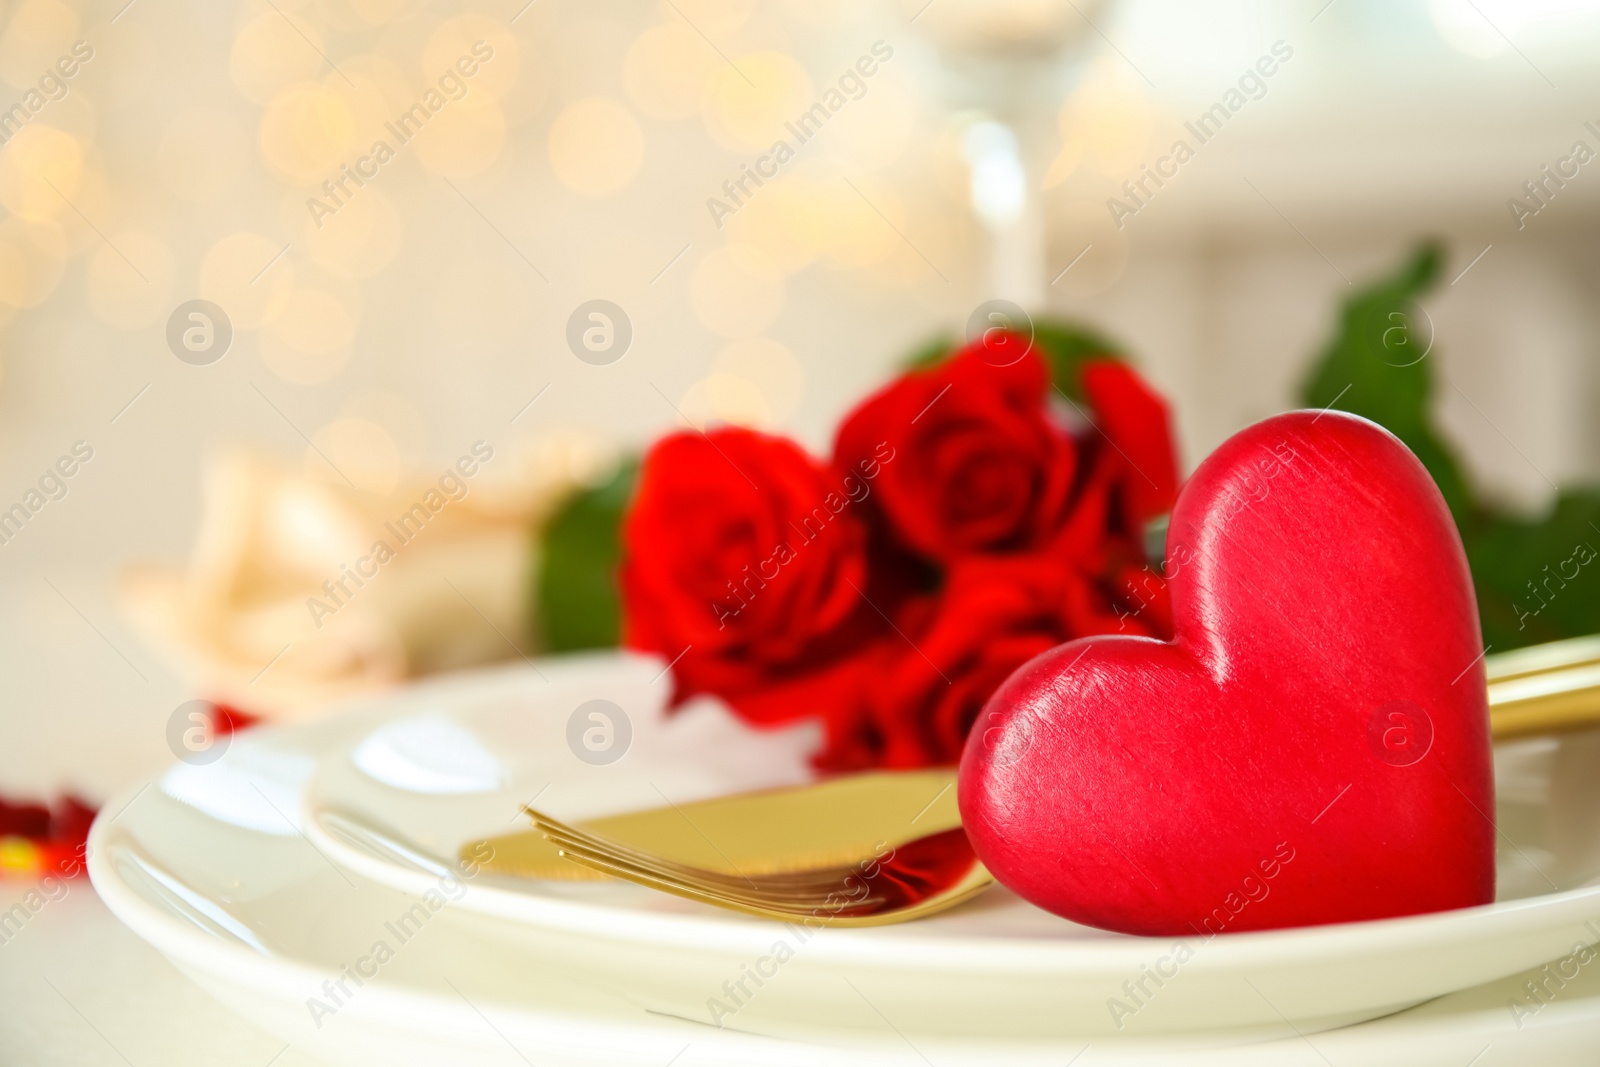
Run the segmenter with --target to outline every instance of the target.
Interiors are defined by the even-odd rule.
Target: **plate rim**
[[[1580,925],[1600,904],[1599,880],[1576,888],[1452,910],[1361,921],[1211,935],[1148,937],[1105,931],[1103,938],[1081,940],[909,934],[903,928],[827,929],[828,937],[808,944],[808,955],[824,966],[841,964],[884,969],[885,946],[893,944],[896,970],[941,966],[964,971],[1070,975],[1133,971],[1174,944],[1199,942],[1204,948],[1184,967],[1224,973],[1277,965],[1287,958],[1317,963],[1357,957],[1380,947],[1389,951],[1428,951],[1472,940]],[[531,927],[622,943],[743,955],[766,944],[781,925],[707,908],[705,915],[655,912],[555,897],[538,897],[489,882],[476,883],[461,903],[477,898],[468,909]],[[349,810],[321,789],[338,764],[347,764],[360,736],[350,732],[320,754],[300,797],[303,832],[337,859],[373,882],[420,896],[437,878],[371,857],[323,829],[318,815],[329,810],[349,819]],[[471,670],[428,679],[430,690],[472,686],[491,676],[485,671]],[[401,687],[363,702],[371,718],[379,720],[402,709],[384,709],[384,698],[413,693],[416,687]],[[557,658],[576,667],[603,663],[608,656],[637,657],[621,648]],[[529,664],[492,667],[493,677],[503,680],[531,671]],[[1508,975],[1552,958],[1542,955],[1499,972]]]

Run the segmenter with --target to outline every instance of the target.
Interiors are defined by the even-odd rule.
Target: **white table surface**
[[[104,907],[86,878],[72,879],[68,893],[39,910],[21,931],[0,945],[0,1064],[37,1067],[317,1067],[322,1062],[293,1049],[224,1008],[124,926]],[[0,884],[0,913],[11,907],[29,888],[25,883],[4,882]]]
[[[73,879],[67,894],[41,908],[21,931],[0,944],[0,1064],[39,1067],[317,1067],[323,1062],[295,1049],[224,1008],[124,926],[104,907],[86,878]],[[1468,1067],[1525,1067],[1548,1064],[1557,1067],[1600,1062],[1600,971],[1585,966],[1583,975],[1518,1038],[1492,1040]],[[1335,1067],[1356,1067],[1336,1040],[1322,1039],[1320,1061]],[[0,912],[19,901],[29,886],[16,882],[0,882]],[[1473,998],[1498,1011],[1498,999],[1509,990],[1496,984]]]

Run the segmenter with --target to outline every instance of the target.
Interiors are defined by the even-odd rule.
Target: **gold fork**
[[[525,807],[536,829],[491,840],[491,871],[525,877],[568,879],[613,876],[709,904],[769,918],[847,926],[877,925],[917,918],[955,905],[983,890],[992,880],[960,833],[951,771],[869,773],[804,786],[666,807],[590,821],[581,829]],[[1541,645],[1485,658],[1492,733],[1497,740],[1600,725],[1600,635]],[[921,837],[910,833],[920,820]]]
[[[853,774],[806,785],[721,797],[588,820],[579,828],[525,807],[537,829],[465,844],[461,854],[493,857],[482,866],[492,873],[534,878],[581,879],[617,877],[718,906],[806,925],[862,926],[904,921],[951,907],[985,888],[993,879],[975,858],[960,828],[953,769]]]
[[[852,864],[781,872],[732,874],[683,864],[645,853],[567,825],[532,809],[523,809],[562,856],[597,871],[700,902],[761,917],[810,925],[871,926],[914,920],[957,905],[986,888],[993,878],[977,859],[962,829],[958,826],[893,845],[884,842],[880,850]]]

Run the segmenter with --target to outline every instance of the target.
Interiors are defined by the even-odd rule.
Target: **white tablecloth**
[[[295,1050],[222,1007],[110,914],[85,877],[73,880],[66,895],[43,906],[18,933],[0,929],[0,1027],[0,1064],[34,1067],[318,1067],[321,1062]],[[29,888],[25,883],[0,882],[0,914],[11,908]]]
[[[0,1065],[38,1067],[316,1067],[322,1063],[229,1012],[119,922],[99,900],[86,878],[72,881],[68,894],[40,909],[21,930],[0,943]],[[1600,980],[1586,970],[1562,1005],[1552,1005],[1524,1035],[1493,1042],[1470,1067],[1522,1067],[1600,1063]],[[20,899],[28,886],[18,883],[0,883],[0,914]],[[1323,1039],[1332,1054],[1319,1059],[1336,1067],[1355,1067],[1356,1062]]]

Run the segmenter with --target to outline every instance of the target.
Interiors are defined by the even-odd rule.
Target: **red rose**
[[[831,471],[785,440],[739,429],[677,434],[658,443],[646,458],[623,532],[624,643],[675,660],[676,701],[710,692],[758,724],[819,715],[828,728],[821,764],[834,769],[955,763],[980,710],[1005,677],[1033,657],[1074,637],[1113,632],[1167,636],[1171,627],[1165,580],[1144,558],[1144,526],[1176,497],[1176,463],[1165,405],[1130,368],[1109,361],[1086,365],[1081,380],[1091,423],[1074,438],[1052,414],[1048,367],[1024,339],[1007,334],[1007,344],[975,343],[937,367],[907,374],[859,406],[840,427]]]
[[[1019,551],[1042,543],[1058,526],[1077,472],[1075,443],[1048,414],[1049,370],[1031,348],[1003,366],[994,365],[993,349],[979,340],[935,368],[908,373],[857,407],[843,422],[836,440],[835,467],[842,474],[859,474],[876,480],[868,503],[882,515],[895,540],[923,557],[945,563],[974,553]]]
[[[843,716],[831,719],[825,765],[839,769],[878,766],[904,768],[956,763],[977,713],[1002,681],[1023,663],[1069,638],[1062,608],[1078,580],[1069,568],[1047,558],[1013,557],[973,558],[954,567],[941,593],[906,603],[897,621],[898,631],[883,638],[876,652],[877,662],[862,675],[867,697],[861,705],[842,705]]]
[[[752,721],[774,722],[822,711],[837,692],[851,685],[863,617],[862,591],[867,588],[865,533],[849,491],[791,441],[742,429],[726,428],[704,433],[678,433],[656,443],[644,460],[635,497],[624,523],[621,580],[625,645],[675,659],[676,701],[704,692],[715,693]]]
[[[1123,633],[1167,638],[1171,633],[1171,618],[1165,579],[1145,555],[1143,521],[1130,525],[1125,514],[1129,509],[1120,503],[1129,482],[1139,477],[1115,450],[1102,443],[1085,449],[1089,467],[1074,497],[1073,507],[1066,521],[1039,554],[1071,568],[1079,580],[1067,587],[1062,609],[1067,634],[1072,638],[1103,633]]]
[[[1105,457],[1121,470],[1121,518],[1127,527],[1138,531],[1150,519],[1170,511],[1176,499],[1178,483],[1176,449],[1170,432],[1170,416],[1166,403],[1130,367],[1110,360],[1086,364],[1081,373],[1081,383],[1091,409],[1099,441],[1114,455]]]
[[[841,699],[830,707],[827,747],[820,762],[829,769],[848,770],[877,766],[901,768],[958,762],[967,734],[983,705],[1009,674],[1034,656],[1077,637],[1108,633],[1169,637],[1170,617],[1163,578],[1113,552],[1104,573],[1086,573],[1068,560],[1048,555],[973,557],[953,567],[941,592],[905,602],[896,618],[896,628],[880,638],[857,677],[865,699]]]

